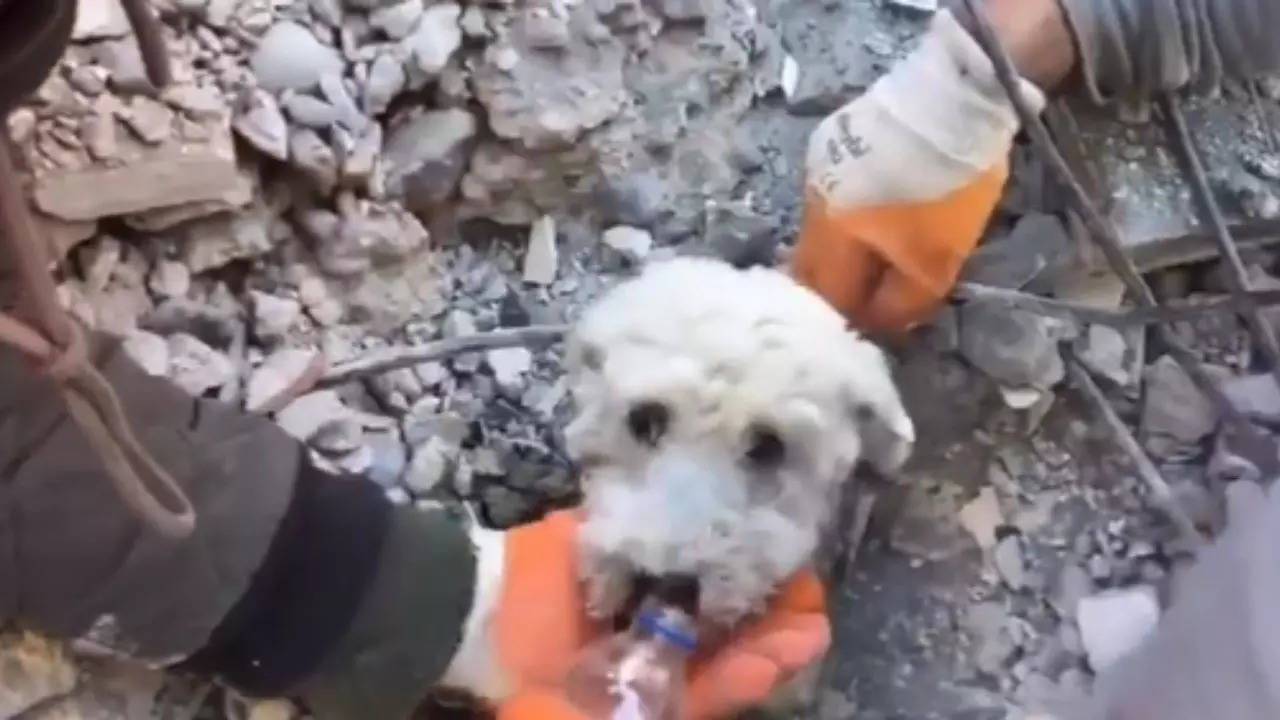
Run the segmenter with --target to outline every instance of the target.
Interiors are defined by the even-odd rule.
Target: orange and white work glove
[[[1017,116],[984,51],[948,11],[939,11],[917,49],[857,98],[823,120],[810,137],[807,157],[804,215],[793,266],[796,278],[826,298],[858,328],[870,332],[899,332],[929,317],[949,292],[965,259],[973,250],[1001,194],[1008,172],[1008,153],[1019,126]],[[1029,81],[1021,80],[1021,92],[1036,112],[1045,104],[1042,92]]]
[[[501,585],[493,613],[487,620],[488,662],[500,668],[502,690],[491,694],[497,705],[499,720],[595,720],[582,717],[565,698],[560,688],[583,649],[604,635],[605,629],[588,619],[577,566],[579,520],[573,512],[560,512],[537,523],[506,532]],[[686,705],[689,720],[720,718],[762,702],[790,678],[822,657],[830,643],[830,630],[823,589],[815,575],[805,571],[785,587],[765,614],[745,623],[724,645],[696,655],[689,670]]]

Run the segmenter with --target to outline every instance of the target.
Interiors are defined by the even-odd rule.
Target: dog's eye
[[[785,444],[775,429],[766,425],[758,425],[751,428],[748,440],[749,442],[746,454],[747,459],[753,464],[759,467],[772,467],[781,463],[785,457]]]
[[[656,446],[667,429],[670,418],[667,407],[658,402],[646,401],[635,404],[627,414],[627,424],[630,431],[637,441],[650,446]]]

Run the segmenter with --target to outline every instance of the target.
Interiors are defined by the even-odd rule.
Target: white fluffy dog
[[[838,503],[838,490],[861,458],[883,468],[897,467],[907,456],[915,436],[880,349],[847,329],[844,319],[823,300],[781,272],[765,269],[739,270],[716,260],[688,258],[655,263],[590,306],[570,338],[567,361],[577,415],[566,431],[569,450],[582,466],[586,516],[580,539],[590,612],[601,618],[617,614],[630,599],[637,576],[695,575],[700,585],[699,612],[705,622],[727,625],[760,608],[781,582],[808,562]]]

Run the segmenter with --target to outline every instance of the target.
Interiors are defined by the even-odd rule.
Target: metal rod
[[[983,9],[976,0],[963,0],[973,18],[978,41],[990,57],[998,79],[1004,87],[1024,129],[1046,162],[1064,186],[1077,206],[1093,240],[1098,244],[1109,264],[1141,307],[1159,307],[1159,303],[1123,248],[1118,232],[1101,213],[1075,177],[1037,114],[1031,110],[1020,92],[1018,77],[1007,54],[998,39]],[[1163,324],[1155,328],[1171,355],[1227,418],[1238,421],[1242,419],[1240,413],[1229,401],[1192,352]]]
[[[1168,93],[1160,98],[1160,106],[1165,115],[1168,127],[1191,181],[1191,186],[1202,216],[1202,221],[1211,228],[1223,260],[1230,272],[1226,273],[1230,292],[1234,298],[1245,300],[1244,294],[1250,289],[1246,270],[1221,210],[1213,195],[1197,148],[1177,99]],[[1255,304],[1240,312],[1257,340],[1276,380],[1280,385],[1280,347],[1274,330],[1261,314]]]
[[[1182,507],[1177,502],[1170,487],[1127,426],[1115,411],[1099,387],[1082,364],[1073,356],[1068,358],[1067,366],[1071,380],[1083,393],[1112,432],[1121,447],[1131,457],[1139,477],[1151,492],[1153,501],[1169,518],[1183,536],[1197,547],[1206,540]]]
[[[172,69],[160,21],[150,8],[148,0],[120,0],[136,38],[149,81],[157,88],[163,88],[172,82]]]
[[[415,346],[398,346],[374,350],[355,359],[335,365],[325,372],[316,387],[328,387],[341,384],[360,376],[383,373],[391,370],[437,360],[462,353],[503,347],[548,345],[562,339],[569,330],[566,325],[540,325],[520,328],[495,330],[490,332],[450,338]]]

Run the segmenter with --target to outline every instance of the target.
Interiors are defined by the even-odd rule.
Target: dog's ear
[[[887,473],[898,469],[909,458],[915,439],[914,425],[902,402],[884,354],[879,347],[853,334],[847,397],[848,411],[858,427],[862,451],[861,460],[869,463],[880,472]]]

